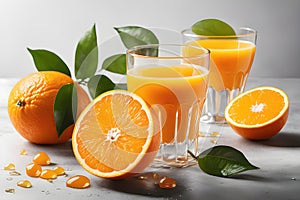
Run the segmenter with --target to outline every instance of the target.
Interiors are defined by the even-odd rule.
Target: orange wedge
[[[115,179],[119,179],[129,177],[141,172],[152,162],[159,148],[160,142],[160,135],[154,133],[154,125],[151,113],[146,103],[138,96],[128,91],[118,90],[112,90],[100,95],[89,104],[81,114],[76,122],[72,138],[73,151],[76,158],[82,167],[91,174],[104,178]]]
[[[225,110],[225,117],[228,123],[233,129],[236,132],[245,138],[252,140],[261,140],[270,138],[278,133],[282,129],[286,122],[288,117],[289,107],[289,102],[287,94],[281,90],[277,88],[271,87],[258,87],[243,93],[230,102],[227,106]]]

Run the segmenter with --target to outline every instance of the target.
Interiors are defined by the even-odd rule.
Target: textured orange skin
[[[268,139],[274,136],[278,133],[280,132],[280,131],[286,123],[288,118],[289,109],[287,109],[282,116],[273,122],[264,126],[259,127],[255,128],[243,128],[235,126],[229,123],[229,124],[235,132],[242,136],[243,137],[250,140],[263,140]]]
[[[54,117],[54,103],[56,95],[59,90],[63,85],[73,83],[73,80],[68,76],[62,73],[54,71],[44,71],[40,72],[36,72],[29,75],[20,80],[13,88],[10,93],[8,100],[8,114],[13,125],[20,135],[32,143],[41,144],[56,144],[65,142],[71,138],[74,126],[74,124],[68,127],[59,138],[56,129]],[[90,100],[86,92],[75,82],[78,94],[78,113],[80,113],[90,101]]]

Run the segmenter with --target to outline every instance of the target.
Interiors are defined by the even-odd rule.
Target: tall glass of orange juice
[[[225,123],[224,112],[227,105],[231,100],[244,91],[245,85],[253,62],[256,49],[256,43],[257,33],[254,29],[248,28],[240,28],[236,35],[228,36],[212,36],[198,35],[194,33],[189,29],[182,31],[183,39],[185,44],[194,46],[197,45],[201,46],[210,50],[211,62],[210,66],[209,85],[207,96],[207,98],[201,119],[201,122],[214,123]]]
[[[204,102],[205,102],[208,84],[209,62],[209,50],[198,46],[153,44],[154,45],[145,45],[133,47],[127,51],[127,88],[142,97],[150,107],[154,117],[156,134],[160,134],[161,142],[161,146],[156,159],[152,166],[163,167],[173,166],[178,167],[188,166],[195,163],[193,159],[188,156],[187,150],[197,152],[197,143],[196,141],[199,129],[200,119]]]

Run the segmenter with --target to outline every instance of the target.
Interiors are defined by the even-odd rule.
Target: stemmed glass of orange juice
[[[161,141],[161,145],[156,159],[152,166],[159,167],[168,167],[172,166],[179,167],[183,167],[195,164],[195,160],[188,156],[187,150],[197,153],[197,138],[202,110],[206,97],[208,83],[209,63],[209,50],[198,46],[184,45],[174,45],[154,44],[152,45],[145,45],[133,47],[127,51],[127,86],[129,91],[132,91],[142,97],[150,107],[153,114],[156,133],[160,135]]]
[[[198,45],[210,50],[211,61],[210,65],[209,86],[205,105],[201,119],[201,122],[212,123],[225,123],[224,112],[227,105],[231,100],[244,91],[245,85],[253,62],[256,49],[256,44],[257,34],[256,30],[249,28],[240,28],[236,35],[222,36],[214,36],[198,35],[193,33],[191,29],[182,30],[183,39],[185,44],[193,46]]]

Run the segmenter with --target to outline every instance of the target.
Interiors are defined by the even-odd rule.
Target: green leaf
[[[70,71],[68,67],[65,63],[59,56],[52,52],[47,50],[41,49],[33,50],[29,48],[26,49],[30,52],[30,53],[32,56],[36,67],[38,71],[57,71],[65,74],[71,77],[71,75]]]
[[[206,19],[199,21],[194,24],[193,23],[192,30],[193,32],[199,35],[212,36],[221,36],[236,35],[234,29],[228,24],[220,20],[216,19]]]
[[[122,41],[127,48],[132,48],[133,46],[149,44],[158,44],[159,42],[157,38],[153,32],[145,28],[137,26],[128,26],[124,27],[120,27],[118,28],[114,27],[114,29],[117,31],[120,36]]]
[[[71,125],[74,124],[77,112],[77,91],[75,86],[72,82],[72,84],[67,84],[61,87],[56,96],[56,98],[54,104],[54,116],[56,125],[56,129],[58,134],[58,137],[60,137],[64,130]]]
[[[115,89],[115,85],[116,86],[107,76],[103,75],[93,75],[88,82],[88,86],[89,92],[91,96],[93,99],[97,97],[99,95],[107,91]]]
[[[203,171],[208,174],[216,176],[225,177],[231,176],[248,170],[259,169],[259,168],[251,164],[242,153],[238,150],[228,146],[224,146],[220,145],[221,146],[216,146],[211,148],[204,151],[197,157],[196,157],[190,152],[189,152],[192,156],[198,160],[198,164],[202,171]]]
[[[120,74],[126,74],[126,54],[116,54],[104,60],[103,64],[102,65],[102,69],[104,69],[108,71]]]
[[[97,69],[98,63],[98,49],[96,31],[95,25],[94,25],[91,30],[87,32],[77,45],[75,56],[75,77],[78,79],[85,79],[90,77],[94,75]]]

